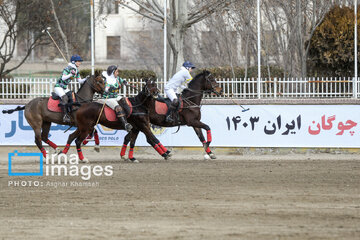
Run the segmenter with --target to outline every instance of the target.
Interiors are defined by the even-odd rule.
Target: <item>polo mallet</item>
[[[46,32],[53,42],[62,56],[66,63],[67,61],[64,55],[55,41],[48,30],[52,29],[50,28],[52,27],[49,27],[45,28],[43,31],[42,29],[42,33]]]
[[[233,103],[239,106],[243,109],[242,112],[246,112],[247,111],[251,109],[249,108],[245,108],[240,104],[236,103],[232,97],[231,98],[230,94],[226,94],[229,96]]]

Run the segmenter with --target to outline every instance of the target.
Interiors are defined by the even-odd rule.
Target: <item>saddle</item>
[[[48,101],[47,107],[49,111],[56,112],[62,112],[60,98],[56,93],[52,92],[51,95],[51,96]],[[69,100],[69,104],[67,104],[71,106],[68,106],[72,111],[77,109],[74,109],[74,106],[80,106],[80,104],[76,102],[75,94],[71,91],[65,94],[68,96]],[[71,99],[73,100],[70,100]]]
[[[132,114],[133,108],[132,104],[131,103],[127,97],[125,98],[121,98],[120,103],[120,105],[124,110],[127,116],[127,119]],[[107,106],[104,107],[105,116],[108,121],[118,121],[116,114],[114,110]]]
[[[160,97],[157,98],[155,102],[155,110],[157,114],[162,115],[166,115],[167,111],[171,104],[172,103],[170,99],[168,98],[164,98],[160,96]],[[178,114],[178,113],[182,111],[183,107],[183,101],[180,94],[177,94],[178,100],[179,100],[179,104],[175,112]]]

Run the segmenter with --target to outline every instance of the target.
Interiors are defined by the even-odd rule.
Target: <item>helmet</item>
[[[183,67],[188,68],[186,69],[195,68],[195,65],[193,64],[189,61],[185,61],[183,64]]]
[[[118,67],[114,65],[112,65],[108,67],[107,70],[107,74],[110,76]]]
[[[83,60],[80,56],[75,54],[75,55],[72,56],[70,60],[70,62],[74,63],[74,62],[78,61],[82,62]]]

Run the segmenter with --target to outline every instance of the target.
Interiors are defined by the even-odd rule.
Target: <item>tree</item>
[[[353,76],[354,68],[354,8],[346,7],[334,6],[326,15],[323,21],[315,31],[309,43],[309,51],[308,64],[314,74],[321,75],[347,77]],[[357,17],[359,19],[359,13]]]
[[[194,24],[201,21],[221,9],[230,5],[234,0],[213,0],[203,1],[197,0],[193,1],[183,0],[169,0],[169,10],[166,14],[167,18],[167,40],[170,47],[170,54],[168,54],[168,61],[170,64],[169,73],[174,74],[179,66],[184,60],[184,39],[186,31]],[[119,0],[119,4],[130,9],[147,18],[162,24],[164,23],[164,14],[162,4],[160,4],[159,0],[134,0],[130,1],[124,0]]]
[[[38,45],[45,44],[43,41],[44,35],[41,31],[46,26],[49,21],[49,17],[46,15],[47,11],[47,4],[44,4],[43,1],[36,1],[4,0],[0,5],[0,20],[4,23],[5,29],[4,29],[0,39],[0,58],[2,61],[0,64],[0,77],[8,74],[22,65],[29,56],[32,50]],[[13,59],[15,50],[20,38],[25,44],[24,56],[22,56],[19,62],[13,68],[6,68],[6,65]]]

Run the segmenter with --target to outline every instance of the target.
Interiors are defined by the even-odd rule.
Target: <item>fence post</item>
[[[278,97],[276,96],[277,94],[276,95],[277,91],[277,79],[275,76],[274,81],[274,98]]]

